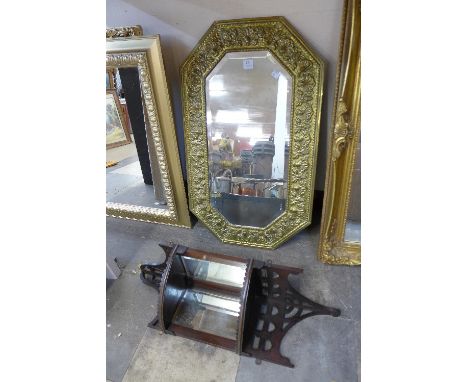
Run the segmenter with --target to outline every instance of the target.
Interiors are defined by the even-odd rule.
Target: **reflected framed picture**
[[[127,123],[127,119],[125,117],[115,90],[107,90],[106,93],[106,149],[108,149],[128,144],[132,142]]]
[[[106,70],[106,89],[115,89],[114,71],[115,70]]]

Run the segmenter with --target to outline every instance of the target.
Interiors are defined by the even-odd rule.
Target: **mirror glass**
[[[223,258],[216,258],[207,260],[184,255],[177,255],[173,259],[171,270],[164,293],[165,303],[168,307],[167,301],[173,300],[177,304],[172,320],[176,324],[189,328],[235,340],[237,335],[238,321],[240,309],[240,294],[244,283],[247,266],[245,263]],[[182,284],[186,288],[179,288]]]
[[[166,203],[157,161],[151,130],[148,124],[148,118],[141,92],[138,69],[137,67],[130,67],[111,70],[107,70],[106,121],[106,200],[108,202],[157,208],[165,208]]]
[[[286,208],[291,109],[292,79],[289,74],[270,52],[266,51],[228,52],[206,78],[206,107],[211,205],[215,208],[231,223],[244,226],[265,227],[284,212]]]
[[[186,256],[182,256],[183,262],[188,274],[192,277],[196,279],[209,281],[240,288],[243,286],[246,269],[246,264],[242,263],[238,263],[230,262],[233,264],[228,264],[211,261],[202,260]]]
[[[345,241],[354,242],[361,242],[361,148],[360,133],[359,135],[359,141],[356,146],[355,157],[355,162],[351,182],[351,190],[347,216],[345,230]]]
[[[200,288],[193,288],[185,291],[174,315],[173,322],[181,326],[235,340],[237,339],[238,320],[240,309],[240,297],[220,292],[215,293],[209,290]]]

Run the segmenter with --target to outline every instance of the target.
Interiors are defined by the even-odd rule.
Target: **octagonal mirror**
[[[310,223],[323,83],[323,62],[305,43],[283,17],[246,19],[215,22],[182,66],[185,141],[186,145],[190,207],[193,213],[224,242],[269,248],[274,248]]]
[[[285,211],[287,194],[288,152],[289,154],[292,77],[269,51],[228,52],[206,78],[206,111],[211,205],[215,208],[231,223],[242,226],[265,227]]]

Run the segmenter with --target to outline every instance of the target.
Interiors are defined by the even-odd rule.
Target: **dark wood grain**
[[[213,345],[232,351],[236,351],[236,347],[237,341],[219,336],[212,334],[196,330],[173,323],[172,322],[168,329],[177,336],[191,339],[208,344]]]

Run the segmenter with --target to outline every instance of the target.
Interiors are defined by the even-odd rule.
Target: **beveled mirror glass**
[[[274,248],[310,223],[319,125],[323,82],[323,62],[305,43],[288,22],[281,17],[246,19],[215,22],[182,66],[184,115],[190,202],[191,211],[223,241],[259,247]]]
[[[169,97],[158,36],[148,37],[114,38],[107,40],[106,69],[107,77],[106,133],[107,147],[106,191],[107,212],[109,216],[189,227],[190,223],[173,120],[171,103]]]
[[[239,314],[241,306],[241,299],[240,292],[245,282],[247,263],[222,259],[212,258],[206,259],[193,257],[189,255],[176,255],[181,261],[185,277],[190,280],[190,286],[183,294],[173,317],[174,323],[194,330],[212,334],[233,340],[237,340]],[[220,287],[216,290],[210,289],[214,286]]]
[[[361,97],[360,70],[360,0],[346,0],[344,4],[343,17],[343,24],[337,71],[337,80],[333,118],[333,126],[329,147],[327,173],[318,256],[322,262],[333,264],[356,265],[361,264],[361,132],[360,119]]]
[[[269,51],[228,52],[206,78],[206,108],[211,204],[231,223],[244,226],[265,227],[284,212],[286,204],[289,143],[290,136],[291,97],[292,79],[290,75]]]
[[[212,334],[233,340],[237,340],[238,328],[238,320],[240,309],[240,298],[237,296],[233,296],[226,294],[220,295],[219,293],[215,294],[208,290],[194,288],[186,291],[181,299],[173,318],[173,322],[178,325],[189,328],[194,330]]]
[[[162,293],[160,305],[163,309],[161,324],[167,323],[176,334],[187,335],[191,338],[203,338],[205,342],[210,343],[212,337],[206,336],[208,334],[216,336],[215,343],[232,350],[236,349],[236,344],[239,339],[241,303],[245,297],[246,284],[251,263],[247,260],[180,247],[171,245],[167,246],[163,245],[167,256],[169,273],[161,276],[162,285],[160,286]]]
[[[236,287],[242,287],[245,278],[246,266],[244,263],[237,262],[217,262],[183,256],[181,258],[185,269],[189,275],[195,279],[208,281]]]

